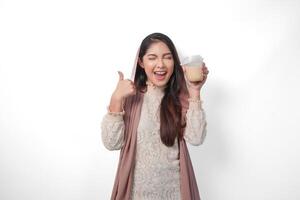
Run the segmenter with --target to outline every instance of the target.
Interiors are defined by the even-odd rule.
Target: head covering
[[[124,119],[125,126],[124,135],[124,144],[120,152],[119,162],[117,172],[111,197],[111,200],[130,200],[135,162],[137,131],[138,126],[140,117],[144,94],[138,91],[137,91],[136,95],[127,97],[125,101],[124,108],[125,112]],[[191,161],[186,143],[183,137],[178,141],[179,143],[180,182],[181,200],[200,200],[200,197]],[[185,81],[184,84],[183,90],[180,95],[180,99],[182,106],[182,120],[185,120],[186,113],[188,108],[188,94]],[[134,81],[140,48],[138,48],[131,76],[131,80]]]

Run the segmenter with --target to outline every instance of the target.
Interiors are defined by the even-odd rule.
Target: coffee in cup
[[[196,82],[204,80],[203,79],[203,70],[202,72],[203,64],[203,58],[199,55],[194,55],[186,57],[183,59],[182,66],[184,66],[185,67],[187,79],[192,82]]]

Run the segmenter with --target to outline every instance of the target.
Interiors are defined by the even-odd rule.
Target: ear
[[[141,59],[139,57],[138,62],[138,63],[143,69],[144,67],[144,65]]]

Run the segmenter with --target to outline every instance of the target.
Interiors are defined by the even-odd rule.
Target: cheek
[[[150,60],[145,60],[144,62],[144,66],[145,68],[149,68],[153,66],[154,66],[155,62]]]
[[[145,69],[145,72],[148,77],[152,75],[151,74],[153,73],[153,68],[149,66],[145,66],[144,71]]]
[[[172,72],[171,73],[171,75],[174,71],[174,63],[171,63],[168,68],[168,71]]]
[[[154,64],[150,62],[146,62],[145,64],[144,62],[144,69],[146,72],[147,73],[151,73],[153,70],[155,65]]]
[[[170,68],[174,68],[174,61],[172,60],[168,60],[166,63],[167,67]]]

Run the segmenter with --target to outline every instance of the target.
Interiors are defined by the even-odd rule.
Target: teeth
[[[166,74],[166,72],[153,72],[156,74],[162,75]]]

